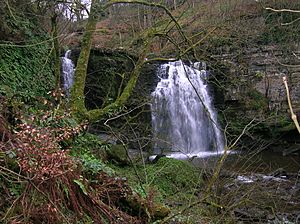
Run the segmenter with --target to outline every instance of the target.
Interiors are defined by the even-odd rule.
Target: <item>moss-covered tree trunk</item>
[[[105,107],[101,109],[96,109],[88,111],[87,116],[89,121],[93,122],[98,120],[103,116],[113,110],[115,110],[121,107],[126,103],[130,96],[135,86],[142,68],[144,64],[146,56],[149,52],[150,42],[148,39],[145,43],[143,51],[138,60],[133,71],[132,70],[131,76],[127,84],[119,97],[112,103]]]
[[[141,53],[129,80],[126,86],[119,97],[112,103],[101,109],[96,109],[88,111],[85,106],[85,100],[84,91],[86,80],[88,63],[92,42],[92,37],[95,30],[99,15],[105,10],[115,4],[127,3],[132,4],[139,4],[151,7],[155,7],[164,10],[175,24],[178,30],[185,40],[187,40],[186,36],[183,33],[180,26],[167,8],[161,4],[148,2],[143,0],[112,0],[102,3],[98,0],[92,0],[91,5],[90,13],[81,45],[81,51],[77,63],[74,84],[71,90],[71,110],[73,114],[78,120],[82,120],[86,119],[92,122],[98,121],[106,114],[121,107],[126,103],[132,92],[135,86],[149,50],[152,40],[155,35],[154,30],[150,30],[144,39],[144,47],[142,53]]]
[[[81,51],[78,59],[75,73],[75,77],[74,84],[71,90],[71,110],[74,115],[79,119],[85,119],[87,111],[85,106],[84,91],[87,73],[87,69],[89,58],[92,43],[92,39],[94,31],[95,31],[98,18],[98,14],[99,4],[99,0],[92,0],[91,4],[90,13],[83,38],[81,44]]]
[[[83,38],[81,44],[81,51],[78,59],[75,73],[75,77],[74,84],[71,90],[71,110],[73,114],[76,118],[80,120],[87,119],[91,122],[97,121],[99,119],[110,111],[118,108],[125,104],[133,90],[137,81],[139,75],[146,56],[148,52],[149,48],[149,41],[146,41],[144,50],[142,54],[141,54],[133,72],[132,73],[129,81],[122,93],[115,101],[106,107],[102,109],[98,109],[87,111],[85,104],[85,100],[84,91],[86,80],[87,73],[87,69],[89,58],[92,42],[92,37],[95,30],[99,15],[104,9],[109,7],[113,4],[107,4],[104,6],[96,0],[92,0],[90,13]]]

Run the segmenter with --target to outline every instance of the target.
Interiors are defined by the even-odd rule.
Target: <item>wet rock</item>
[[[263,211],[258,210],[254,209],[250,209],[247,211],[239,209],[235,209],[237,210],[234,210],[234,214],[238,220],[243,221],[245,222],[243,223],[260,223],[267,220],[267,216],[265,212]]]
[[[269,172],[269,176],[279,177],[284,176],[286,176],[286,171],[282,168],[280,168],[276,170],[270,173]]]

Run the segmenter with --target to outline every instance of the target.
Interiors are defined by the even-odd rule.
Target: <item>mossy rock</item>
[[[153,222],[155,220],[160,220],[169,215],[172,208],[181,208],[188,205],[192,201],[198,200],[196,194],[202,185],[202,176],[200,171],[191,164],[186,161],[182,161],[166,157],[162,157],[154,164],[136,165],[134,169],[132,166],[122,167],[112,165],[118,176],[125,177],[127,178],[129,184],[136,194],[143,198],[137,201],[135,197],[128,201],[129,205],[135,212],[137,210],[145,213],[145,207],[143,202],[145,202],[151,198],[152,204],[147,212]]]
[[[114,163],[115,163],[122,166],[129,165],[130,163],[130,162],[127,155],[127,148],[122,145],[113,145],[108,149],[106,150],[108,157],[108,159]]]
[[[161,157],[157,163],[148,167],[147,171],[148,177],[154,185],[156,185],[160,192],[164,195],[170,195],[182,190],[183,189],[187,190],[196,187],[202,182],[200,172],[188,162],[169,158],[165,157]]]
[[[202,180],[202,176],[200,171],[188,162],[165,157],[158,159],[156,164],[147,164],[144,166],[140,165],[136,165],[136,171],[132,167],[124,167],[122,168],[115,166],[112,168],[117,171],[118,175],[127,177],[130,185],[135,189],[135,191],[143,195],[144,193],[140,186],[143,185],[143,187],[146,191],[146,193],[148,189],[155,189],[159,194],[160,200],[163,198],[168,197],[179,192],[184,192],[189,194],[190,190],[197,188],[201,186]],[[139,180],[136,175],[137,172],[139,175]]]
[[[154,220],[159,220],[164,218],[168,216],[170,213],[171,212],[169,208],[161,204],[157,204],[155,207],[153,212]]]
[[[171,210],[167,207],[161,203],[153,201],[150,203],[145,199],[140,196],[140,195],[136,193],[126,199],[127,206],[131,209],[133,213],[135,213],[139,215],[146,216],[152,220],[158,220],[162,219],[166,217],[170,214]]]

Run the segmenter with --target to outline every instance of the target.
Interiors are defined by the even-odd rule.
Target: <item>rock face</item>
[[[88,71],[85,90],[85,104],[88,109],[102,108],[112,102],[118,97],[128,81],[137,59],[136,57],[123,50],[92,49],[88,65]],[[142,72],[140,75],[135,88],[128,101],[124,110],[131,111],[127,116],[121,116],[106,123],[115,130],[114,136],[120,136],[121,140],[129,145],[130,148],[134,148],[151,149],[151,138],[152,132],[151,123],[150,100],[149,96],[154,89],[158,80],[157,76],[155,75],[156,69],[159,64],[151,63],[153,64],[145,64]],[[93,124],[92,130],[96,133],[101,134],[112,131],[107,129],[107,127],[100,124]],[[71,57],[75,65],[79,56],[80,50],[78,49],[72,50]],[[111,117],[116,117],[117,113],[112,111]]]
[[[215,93],[215,105],[218,109],[224,128],[227,124],[229,146],[243,130],[248,123],[254,119],[250,129],[246,131],[240,145],[249,148],[249,144],[254,148],[262,148],[278,146],[279,150],[287,149],[290,145],[300,142],[300,138],[290,117],[282,78],[287,75],[294,110],[300,118],[300,58],[300,52],[296,45],[291,52],[275,45],[264,46],[246,49],[241,52],[229,51],[212,56],[208,63],[210,67],[212,85]],[[126,52],[110,51],[96,49],[91,52],[91,57],[88,67],[88,73],[86,95],[86,103],[88,108],[101,107],[115,98],[128,79],[133,66],[134,56],[127,55]],[[128,115],[135,117],[132,121],[132,127],[124,128],[123,136],[130,136],[129,148],[138,148],[142,146],[151,149],[151,130],[150,95],[159,80],[155,74],[159,63],[146,64],[138,81],[134,92],[127,105],[127,109],[135,109]],[[127,122],[124,116],[110,124],[118,129],[123,124]],[[74,51],[73,57],[75,62],[78,52]]]
[[[124,86],[127,82],[130,72],[134,66],[135,57],[122,50],[114,50],[116,51],[101,49],[92,49],[91,52],[88,65],[87,77],[85,90],[86,98],[86,107],[89,109],[101,108],[114,101],[120,93]],[[80,51],[81,50],[77,49],[72,50],[71,57],[75,65],[77,64],[77,60],[79,56]]]
[[[241,131],[245,124],[254,118],[259,124],[254,127],[253,133],[265,135],[267,137],[283,137],[291,143],[300,141],[294,126],[290,118],[285,88],[282,79],[285,75],[287,77],[294,111],[300,117],[300,47],[295,45],[293,50],[286,50],[281,46],[271,45],[248,49],[238,53],[229,53],[213,56],[212,68],[214,76],[220,80],[224,89],[215,88],[217,97],[216,102],[218,108],[224,111],[227,121],[233,124],[236,134]],[[255,138],[251,133],[250,138]]]

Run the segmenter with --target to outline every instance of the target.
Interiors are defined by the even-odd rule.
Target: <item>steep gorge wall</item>
[[[257,139],[256,136],[261,137],[269,143],[277,145],[300,143],[300,138],[290,117],[285,88],[282,79],[285,75],[288,79],[289,87],[294,111],[300,118],[300,47],[296,45],[290,46],[289,50],[280,45],[272,45],[263,45],[246,49],[239,53],[233,52],[212,56],[214,62],[212,62],[213,73],[222,83],[224,89],[216,88],[216,102],[217,106],[232,126],[231,132],[236,134],[240,133],[247,123],[254,119],[257,123],[249,133],[247,137],[250,142]]]

